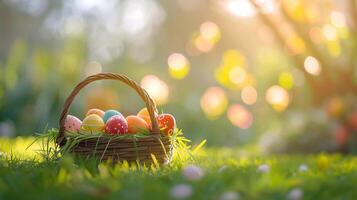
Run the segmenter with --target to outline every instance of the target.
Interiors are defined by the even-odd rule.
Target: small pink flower
[[[181,184],[174,186],[171,190],[170,195],[171,193],[171,197],[178,199],[184,199],[190,197],[192,195],[193,191],[191,186],[186,184]]]
[[[263,164],[259,166],[258,165],[257,171],[263,173],[268,173],[270,170],[270,166],[267,164]]]
[[[188,180],[195,181],[197,181],[203,178],[204,174],[203,169],[199,167],[194,165],[189,165],[185,167],[182,172],[183,176]]]
[[[235,192],[229,191],[231,192],[226,192],[222,194],[221,195],[218,199],[221,200],[239,200],[239,194],[236,192]]]
[[[302,199],[303,193],[303,192],[300,188],[297,188],[293,189],[288,193],[287,198],[289,200],[298,200]]]

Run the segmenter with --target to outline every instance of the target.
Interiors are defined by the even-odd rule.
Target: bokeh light
[[[227,113],[227,116],[231,123],[236,126],[242,129],[246,129],[250,128],[253,122],[253,116],[250,111],[249,111],[245,108],[242,106],[238,104],[233,104],[235,105],[230,106]]]
[[[229,77],[230,81],[237,85],[242,85],[245,81],[247,76],[247,72],[241,67],[235,67],[231,69],[229,73]]]
[[[169,95],[169,89],[166,83],[157,77],[153,75],[147,75],[142,79],[141,84],[141,85],[155,101],[157,105],[162,105],[166,103],[167,103]]]
[[[186,77],[189,72],[190,68],[189,62],[185,56],[181,54],[177,53],[172,53],[168,58],[169,73],[173,78],[178,79],[182,79]]]
[[[190,55],[198,55],[201,53],[206,53],[212,51],[221,38],[221,33],[219,28],[218,25],[213,22],[209,21],[206,21],[201,24],[199,29],[199,33],[194,33],[189,43],[186,47],[187,50]]]
[[[219,27],[214,23],[209,21],[202,23],[200,27],[200,32],[201,36],[209,40],[216,42],[219,40],[221,35]]]
[[[224,6],[227,10],[227,11],[236,16],[244,18],[253,17],[257,14],[256,10],[252,4],[249,0],[228,0],[224,2]],[[277,2],[274,0],[256,0],[255,2],[260,6],[261,10],[265,13],[270,13],[274,11],[277,6]]]
[[[222,85],[230,89],[241,89],[246,86],[253,85],[255,81],[253,75],[249,72],[247,70],[245,58],[239,51],[232,49],[224,52],[221,65],[217,68],[215,75],[217,81]]]
[[[211,119],[215,119],[222,115],[226,110],[228,104],[228,100],[224,90],[222,88],[218,87],[209,87],[205,92],[201,98],[200,104],[202,109],[207,117],[207,118]]]
[[[279,76],[279,85],[286,89],[291,89],[293,87],[294,83],[294,78],[292,74],[288,72],[282,72]]]
[[[243,88],[241,94],[241,98],[244,103],[248,105],[252,105],[256,103],[258,95],[256,90],[255,88],[251,86],[248,86]]]
[[[337,30],[332,26],[333,25],[327,24],[323,26],[322,31],[323,34],[326,39],[330,41],[336,40],[337,36]]]
[[[103,72],[102,71],[102,66],[99,62],[93,61],[89,62],[85,67],[85,72],[86,76],[90,76],[95,74]]]
[[[200,51],[205,53],[211,51],[214,47],[214,42],[200,35],[194,40],[195,47]]]
[[[290,99],[289,96],[288,92],[283,88],[277,85],[273,85],[275,86],[271,86],[266,92],[266,100],[269,104],[273,105],[272,106],[275,110],[280,112],[285,110],[289,104]]]
[[[332,11],[330,15],[330,18],[331,24],[338,28],[342,28],[346,26],[346,20],[344,14],[338,11]]]
[[[246,63],[244,55],[240,52],[234,49],[230,49],[230,50],[225,51],[223,55],[223,62],[224,66],[230,67],[239,66],[245,66],[245,62]]]
[[[227,1],[226,6],[228,11],[237,16],[242,17],[251,17],[255,15],[255,13],[256,13],[254,8],[248,0],[229,0],[231,1]]]
[[[304,62],[304,67],[306,71],[307,72],[312,75],[315,75],[316,76],[320,74],[321,70],[321,66],[319,62],[316,58],[312,56],[308,56],[308,58],[307,56]]]

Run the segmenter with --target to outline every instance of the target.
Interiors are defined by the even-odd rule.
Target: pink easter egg
[[[128,124],[125,118],[121,115],[116,115],[109,118],[109,119],[106,124],[105,132],[112,135],[117,134],[124,134],[128,133]]]
[[[82,123],[82,121],[76,117],[72,115],[68,115],[66,118],[64,126],[66,131],[69,132],[74,133],[78,133],[81,127]]]

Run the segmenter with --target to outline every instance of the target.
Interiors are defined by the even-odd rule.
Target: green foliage
[[[78,160],[68,155],[56,160],[38,160],[33,158],[21,159],[9,151],[3,153],[0,158],[0,199],[20,199],[24,197],[28,199],[50,198],[73,199],[96,199],[100,198],[115,199],[173,199],[170,192],[177,184],[185,184],[192,188],[193,192],[189,199],[217,199],[223,194],[230,191],[238,193],[241,199],[286,199],[292,190],[297,189],[302,191],[302,199],[356,199],[357,193],[354,188],[357,183],[357,158],[353,156],[327,155],[303,156],[297,155],[291,156],[249,157],[243,156],[242,151],[235,149],[223,149],[202,148],[203,142],[194,148],[188,147],[182,139],[178,141],[176,154],[171,164],[163,166],[156,165],[150,166],[143,166],[131,165],[125,162],[120,164],[104,163],[99,163],[95,160]],[[188,179],[183,176],[182,171],[188,165],[197,165],[204,170],[204,175],[201,179],[194,181]],[[257,169],[263,164],[270,165],[270,170],[264,173]],[[14,144],[17,140],[0,140],[0,144]],[[300,169],[302,165],[306,166],[305,170]],[[1,152],[5,150],[0,147]]]

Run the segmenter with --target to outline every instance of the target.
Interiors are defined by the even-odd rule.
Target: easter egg
[[[172,114],[162,114],[157,117],[157,118],[161,131],[167,135],[172,135],[176,127],[176,121]]]
[[[65,127],[65,131],[67,131],[73,133],[78,133],[81,127],[82,123],[82,121],[76,117],[72,115],[68,115],[65,120],[64,127]]]
[[[137,116],[131,115],[126,118],[126,120],[128,124],[128,133],[137,133],[141,131],[147,131],[149,130],[149,126],[146,121],[141,118]]]
[[[121,115],[117,115],[113,116],[107,121],[106,125],[105,132],[112,135],[119,134],[124,134],[128,132],[128,124],[125,118]]]
[[[147,109],[148,108],[144,108],[136,115],[139,117],[145,120],[147,124],[148,124],[150,129],[151,129],[151,124],[152,126],[150,115]],[[155,115],[156,116],[157,116],[156,112]]]
[[[86,116],[93,114],[95,114],[101,117],[103,117],[105,113],[105,112],[99,109],[91,109],[87,112]]]
[[[103,119],[105,123],[109,120],[112,116],[119,115],[122,117],[124,116],[119,112],[115,110],[107,110],[104,114]]]
[[[87,116],[83,121],[81,129],[82,130],[86,132],[95,133],[100,132],[104,129],[105,125],[103,119],[99,116],[95,114],[91,114]]]

